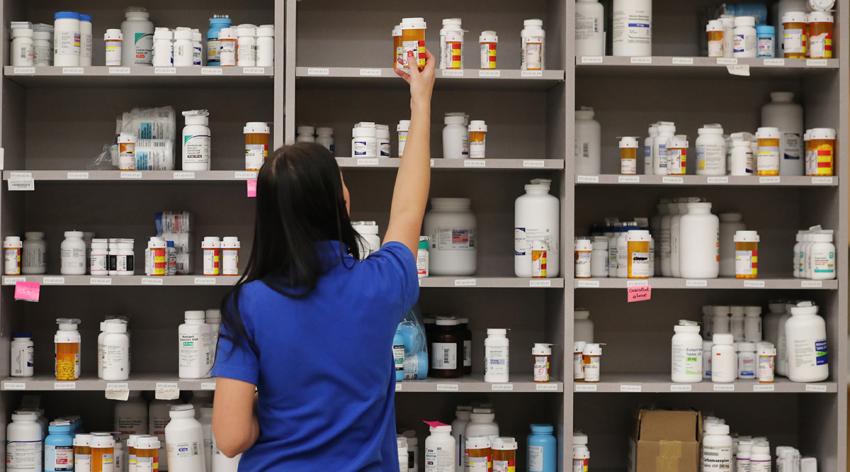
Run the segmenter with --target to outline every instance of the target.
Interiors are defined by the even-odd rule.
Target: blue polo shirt
[[[398,471],[394,404],[395,378],[392,354],[392,342],[399,319],[417,302],[419,288],[414,254],[402,243],[390,242],[364,260],[358,261],[345,254],[340,242],[324,242],[316,246],[330,266],[313,293],[305,299],[290,298],[272,289],[262,281],[249,282],[241,291],[239,306],[247,334],[257,346],[258,356],[244,343],[237,345],[221,336],[213,376],[240,380],[257,386],[260,435],[255,445],[242,455],[239,472]]]

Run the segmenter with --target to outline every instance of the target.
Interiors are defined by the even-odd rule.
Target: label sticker
[[[663,176],[662,179],[662,183],[665,184],[683,184],[684,182],[684,178],[680,176]]]
[[[707,280],[686,280],[686,284],[685,282],[686,287],[707,287],[708,283]]]
[[[216,388],[216,382],[202,382],[200,387],[202,391],[203,390],[210,391],[214,391]]]
[[[601,56],[581,56],[580,61],[581,64],[602,64],[603,62],[603,57]]]
[[[108,277],[92,277],[88,280],[90,285],[99,286],[107,286],[112,285],[112,279]]]
[[[17,179],[12,177],[8,180],[7,187],[9,191],[34,191],[34,181],[32,178],[24,179]]]
[[[749,288],[764,288],[765,286],[765,281],[761,280],[745,280],[743,284],[744,287]]]
[[[377,158],[356,158],[355,161],[357,166],[359,167],[360,166],[375,167],[379,165],[379,159]]]
[[[642,286],[631,286],[627,288],[627,303],[640,302],[647,301],[651,299],[651,286],[647,285]]]
[[[707,183],[712,184],[728,184],[729,180],[728,176],[710,176],[708,177],[707,178]]]
[[[310,76],[326,76],[330,74],[329,68],[308,67],[307,71],[307,75]]]
[[[174,67],[155,67],[154,72],[154,74],[159,75],[171,75],[176,74],[176,68]]]
[[[403,391],[403,383],[397,382],[395,385],[395,390],[396,392],[400,392]]]
[[[694,390],[693,389],[692,385],[688,384],[671,384],[670,387],[670,392],[691,392]]]
[[[473,287],[477,286],[477,279],[456,279],[454,282],[454,286],[457,287]]]
[[[552,287],[552,284],[550,279],[533,279],[529,281],[529,287],[534,288],[548,288]]]
[[[257,178],[257,172],[253,171],[235,171],[234,173],[234,177],[232,177],[236,180],[240,180],[255,179]]]
[[[10,277],[6,276],[8,277],[3,277],[3,285],[14,285],[19,282],[23,282],[26,281],[26,277]]]
[[[464,71],[460,69],[450,69],[448,70],[442,70],[441,73],[442,77],[451,78],[460,78],[464,77]]]
[[[600,286],[600,282],[596,280],[577,280],[576,283],[576,287],[579,288],[599,288]]]
[[[62,74],[65,75],[80,75],[84,73],[84,71],[83,67],[63,67],[62,70]]]
[[[623,184],[636,184],[640,183],[640,176],[636,175],[622,175],[618,176],[618,183]]]
[[[179,398],[180,392],[179,388],[177,383],[161,383],[157,382],[155,388],[155,399],[160,400],[175,400]]]
[[[714,384],[713,387],[713,391],[718,392],[734,392],[735,390],[735,384]]]
[[[450,384],[443,383],[440,383],[436,384],[436,391],[441,392],[458,392],[459,390],[459,384],[454,383]]]
[[[246,192],[247,198],[256,198],[257,190],[257,179],[247,179],[246,182]]]
[[[130,67],[109,67],[108,70],[108,74],[113,75],[128,75],[132,72],[131,71]]]
[[[763,59],[763,64],[766,66],[780,67],[784,67],[785,65],[785,60],[782,58],[771,58],[767,59]]]
[[[14,67],[13,70],[13,74],[16,75],[31,75],[35,74],[35,67]]]
[[[542,78],[543,76],[543,71],[541,70],[524,70],[519,74],[523,78]]]
[[[38,282],[24,281],[18,281],[15,285],[14,299],[19,301],[38,302],[40,298],[40,285]]]
[[[197,178],[195,172],[189,171],[176,171],[178,172],[173,172],[172,177],[175,180],[189,180]]]
[[[727,65],[727,72],[731,75],[735,76],[750,77],[750,69],[749,65],[743,64],[745,65]]]
[[[598,388],[599,387],[595,384],[581,383],[576,383],[574,387],[574,391],[577,392],[597,392]]]
[[[555,392],[559,391],[559,387],[558,384],[554,383],[539,383],[537,384],[536,385],[536,391],[541,392]]]
[[[65,283],[65,278],[60,276],[46,276],[42,278],[42,283],[45,285],[64,285]]]
[[[478,74],[480,78],[497,78],[501,77],[501,71],[499,70],[495,70],[481,69]]]
[[[755,384],[754,383],[752,392],[774,392],[775,390],[775,385],[773,384]]]
[[[827,385],[815,384],[806,384],[805,387],[805,391],[807,392],[822,393],[826,393],[827,391]]]
[[[620,392],[637,393],[643,392],[642,391],[642,386],[640,385],[628,384],[621,384],[620,387]]]
[[[66,176],[67,180],[87,180],[91,177],[90,176],[89,172],[67,172]]]
[[[105,398],[111,400],[123,401],[127,401],[129,397],[129,388],[128,383],[107,383],[104,393],[105,393]]]
[[[671,62],[675,65],[693,65],[695,60],[691,57],[673,57]]]
[[[24,382],[3,382],[2,385],[2,389],[5,390],[15,391],[16,390],[26,390],[26,383]]]
[[[833,177],[811,177],[811,182],[812,184],[821,185],[832,185],[833,183]]]
[[[205,286],[216,285],[216,278],[214,277],[195,277],[194,280],[194,285],[203,285]]]
[[[264,67],[243,67],[241,72],[245,75],[262,75],[266,73],[266,71]]]
[[[383,74],[382,73],[381,69],[377,68],[360,68],[359,70],[359,74],[360,76],[369,77],[379,77]]]
[[[577,183],[598,183],[599,181],[599,176],[583,175],[578,175],[576,179]]]
[[[124,171],[120,172],[120,179],[122,179],[137,180],[142,179],[142,172],[136,171]]]
[[[467,159],[463,161],[464,163],[464,167],[467,168],[485,168],[486,166],[486,161],[482,159]]]
[[[823,282],[819,280],[804,280],[802,281],[801,282],[801,288],[822,288],[823,286]]]
[[[53,390],[76,390],[77,385],[75,381],[59,381],[54,383]]]
[[[491,391],[496,392],[512,392],[514,389],[514,384],[510,383],[503,383],[501,384],[492,384],[491,387]]]
[[[781,177],[777,176],[759,176],[759,184],[777,184],[781,183]]]
[[[146,285],[159,286],[163,285],[164,280],[162,278],[154,277],[142,277],[141,280],[141,285]]]
[[[630,63],[633,64],[652,64],[652,57],[631,57],[630,59]]]
[[[806,66],[809,67],[823,67],[828,65],[828,60],[826,59],[807,59],[806,62]]]
[[[738,62],[737,58],[716,58],[716,64],[721,65],[736,65],[739,63]]]
[[[544,168],[545,164],[544,160],[523,160],[522,163],[522,167],[525,168]]]
[[[202,67],[201,70],[201,75],[222,75],[224,70],[220,67]]]

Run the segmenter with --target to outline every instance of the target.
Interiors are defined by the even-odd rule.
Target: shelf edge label
[[[176,68],[174,67],[155,67],[154,70],[154,74],[157,75],[172,75],[176,74]]]
[[[479,77],[482,78],[500,78],[501,76],[501,71],[496,69],[480,69],[478,73]]]
[[[201,75],[205,76],[208,75],[222,75],[224,70],[220,67],[202,67],[201,70]]]
[[[753,387],[753,392],[759,393],[760,392],[775,392],[775,385],[773,384],[754,384]]]
[[[523,78],[542,78],[543,76],[543,71],[539,70],[522,70],[519,75]]]
[[[709,285],[708,284],[707,280],[703,280],[687,279],[685,285],[687,287],[706,287]]]
[[[601,283],[597,280],[577,280],[576,283],[576,287],[579,288],[599,288]]]
[[[129,397],[129,387],[128,383],[107,383],[104,392],[106,399],[112,400],[123,401],[127,401]]]
[[[620,184],[636,184],[640,183],[640,176],[636,175],[619,175],[618,178],[617,182]]]
[[[477,286],[477,279],[457,279],[455,280],[454,281],[454,286],[457,287],[473,287]]]
[[[763,280],[745,280],[743,284],[744,287],[749,288],[764,288],[765,286],[765,281]]]
[[[619,388],[620,393],[621,392],[628,393],[641,393],[642,391],[642,385],[628,384],[621,384]]]
[[[785,65],[785,60],[782,58],[771,58],[767,59],[763,59],[763,63],[765,66],[778,67],[784,67]]]
[[[598,183],[599,181],[599,176],[589,175],[578,175],[576,178],[577,183]]]
[[[523,160],[522,163],[522,167],[525,168],[544,168],[545,164],[544,160]]]
[[[599,387],[595,384],[581,383],[575,383],[574,388],[574,392],[597,392]]]
[[[34,75],[35,73],[35,67],[13,67],[13,74],[16,75]]]
[[[670,392],[692,392],[694,387],[690,384],[677,384],[675,383],[670,385]]]
[[[27,386],[25,382],[2,382],[2,389],[8,391],[15,391],[26,390]]]
[[[801,288],[822,288],[823,286],[823,282],[819,280],[804,280],[802,281],[801,282]]]
[[[758,180],[760,185],[761,184],[777,184],[781,183],[781,177],[779,176],[759,176]]]
[[[706,179],[708,184],[728,184],[729,180],[728,176],[710,176]]]
[[[155,277],[142,277],[139,284],[144,285],[155,286],[159,286],[163,285],[163,278]]]
[[[630,63],[633,64],[652,64],[652,57],[650,56],[640,56],[636,57],[631,57],[630,59]]]
[[[694,61],[693,57],[673,57],[671,62],[675,65],[693,65]]]
[[[529,281],[529,287],[534,288],[552,288],[552,281],[549,279],[533,279]]]
[[[359,75],[362,77],[381,77],[382,73],[381,69],[377,68],[359,68]]]
[[[500,383],[498,384],[492,384],[491,387],[491,391],[496,392],[510,392],[514,391],[514,384],[512,383]]]
[[[541,392],[556,392],[559,390],[558,385],[559,384],[553,383],[538,383],[535,387],[536,391]]]
[[[177,383],[163,383],[157,382],[155,388],[155,399],[160,400],[175,400],[179,398],[180,391],[179,387]]]
[[[143,172],[137,171],[121,171],[120,174],[119,178],[122,179],[129,179],[136,180],[141,179],[143,178],[142,173]]]
[[[580,61],[581,64],[602,64],[603,62],[603,57],[601,56],[581,56]]]
[[[735,384],[714,384],[713,387],[713,391],[718,392],[734,392],[735,390]]]
[[[216,382],[202,382],[200,386],[201,390],[210,391],[214,391],[216,388]]]
[[[683,184],[684,182],[684,178],[680,176],[663,176],[662,179],[662,183],[665,184]]]
[[[195,277],[194,280],[194,285],[198,285],[207,286],[216,285],[216,278],[214,277]]]
[[[467,168],[485,168],[486,166],[486,161],[482,159],[467,159],[463,161],[464,163],[464,167]]]
[[[108,286],[112,285],[112,279],[109,277],[91,277],[89,280],[89,284],[95,286]]]
[[[436,386],[436,391],[441,392],[458,392],[460,389],[459,384],[453,383],[437,383]]]
[[[53,383],[53,390],[76,390],[77,386],[76,381],[58,381]]]

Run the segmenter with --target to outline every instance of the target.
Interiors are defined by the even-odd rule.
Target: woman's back
[[[245,285],[240,294],[239,307],[248,336],[255,344],[259,357],[244,343],[235,347],[226,332],[221,342],[214,374],[258,385],[257,415],[261,434],[255,446],[242,456],[240,471],[314,471],[317,463],[324,464],[323,470],[345,471],[364,470],[397,471],[394,406],[394,367],[391,353],[392,339],[401,316],[412,307],[418,295],[415,261],[409,249],[398,243],[390,243],[364,261],[358,262],[346,254],[339,242],[325,242],[316,246],[322,259],[332,264],[311,294],[303,299],[288,297],[271,288],[273,280],[255,281]]]

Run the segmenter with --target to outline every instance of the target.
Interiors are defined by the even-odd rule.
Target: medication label
[[[14,299],[21,301],[38,302],[40,298],[40,283],[27,281],[18,281],[15,285]]]

